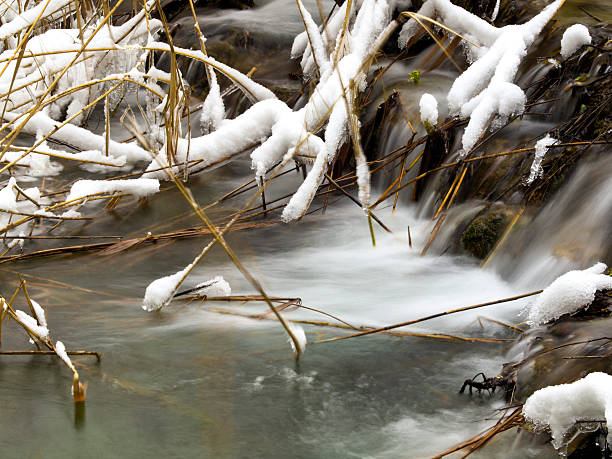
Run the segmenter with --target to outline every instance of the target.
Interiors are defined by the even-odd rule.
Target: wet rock
[[[512,217],[510,212],[504,208],[499,208],[495,210],[489,210],[484,214],[478,216],[471,221],[461,236],[461,245],[463,249],[478,259],[483,259],[489,254],[503,234]]]

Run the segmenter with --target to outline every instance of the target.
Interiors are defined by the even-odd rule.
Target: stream
[[[7,299],[18,284],[17,272],[23,274],[32,297],[45,307],[52,338],[62,340],[68,348],[99,351],[102,359],[82,355],[73,359],[83,381],[88,383],[86,405],[75,407],[70,394],[70,375],[56,357],[0,356],[0,403],[5,421],[0,436],[2,458],[42,457],[135,458],[151,457],[364,458],[431,457],[493,425],[505,401],[499,396],[458,394],[462,382],[480,372],[493,377],[500,372],[509,343],[486,343],[378,334],[324,344],[311,343],[348,332],[331,328],[304,326],[309,343],[299,363],[295,362],[285,333],[279,323],[211,312],[214,308],[247,314],[267,311],[264,304],[175,301],[161,313],[146,313],[140,308],[145,288],[151,281],[184,268],[210,239],[205,237],[152,244],[111,255],[93,254],[71,255],[0,265],[2,292]],[[281,224],[228,234],[228,243],[270,296],[295,298],[355,325],[384,326],[464,306],[513,296],[541,288],[566,270],[583,267],[603,256],[612,214],[612,183],[609,178],[610,160],[594,159],[579,166],[572,179],[522,231],[532,237],[512,241],[485,270],[474,259],[432,252],[419,256],[431,233],[431,199],[418,206],[402,199],[395,211],[383,207],[375,212],[394,234],[376,228],[376,247],[372,245],[367,219],[360,207],[338,195],[331,196],[325,213],[317,212],[290,226]],[[141,207],[133,200],[109,213],[100,205],[94,223],[68,227],[79,235],[114,234],[136,237],[175,230],[198,224],[185,201],[171,185]],[[293,3],[287,0],[269,0],[253,10],[220,10],[200,23],[205,33],[221,33],[237,25],[279,43],[288,57],[291,38],[302,28]],[[428,321],[400,331],[478,337],[509,338],[508,330],[482,317],[515,324],[525,321],[526,299]],[[200,203],[211,202],[241,184],[252,175],[248,155],[189,181],[189,186]],[[420,86],[402,83],[399,74],[414,65],[402,63],[391,71],[382,94],[399,87],[407,114],[425,91],[442,98],[452,83],[453,73],[442,69],[424,77]],[[233,294],[257,294],[220,247],[215,247],[187,280],[187,288],[220,274],[230,283]],[[558,458],[551,445],[527,441],[513,430],[501,434],[474,458]],[[11,322],[2,329],[3,349],[30,349],[24,334]],[[294,190],[302,176],[292,172],[272,184],[268,196],[280,196]],[[247,203],[250,193],[210,210],[213,218],[225,216]],[[411,137],[405,126],[389,133],[384,148],[387,152]],[[333,321],[310,310],[287,311],[286,318]],[[549,126],[532,124],[509,142],[518,142],[545,131]],[[585,20],[575,6],[582,2],[571,2],[564,21]],[[559,255],[560,247],[578,247],[579,257]],[[580,208],[566,197],[582,195]],[[286,84],[286,75],[279,71],[279,84]],[[316,12],[315,1],[306,6]],[[264,68],[266,82],[272,73]],[[417,112],[410,115],[417,125]]]

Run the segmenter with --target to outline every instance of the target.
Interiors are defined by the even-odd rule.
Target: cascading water
[[[310,344],[299,364],[293,362],[286,335],[276,322],[247,319],[212,311],[258,313],[266,310],[249,304],[233,308],[224,303],[175,303],[161,314],[143,314],[140,307],[145,286],[161,272],[175,272],[191,260],[205,242],[200,237],[106,256],[91,255],[20,264],[33,294],[47,305],[50,329],[76,347],[92,348],[104,354],[99,366],[82,357],[74,359],[81,375],[90,382],[86,412],[75,412],[65,402],[65,374],[55,361],[26,358],[0,362],[1,402],[6,420],[0,442],[3,452],[50,457],[430,457],[490,426],[502,399],[457,394],[463,381],[481,371],[492,377],[500,371],[505,344],[473,343],[460,340],[379,335],[325,344]],[[419,256],[432,228],[431,213],[439,196],[433,180],[417,205],[410,202],[410,192],[404,192],[394,214],[388,206],[374,211],[393,231],[392,236],[376,229],[376,247],[372,246],[366,217],[359,206],[331,197],[326,214],[317,213],[289,228],[280,225],[227,235],[228,241],[270,295],[300,297],[304,305],[323,310],[355,325],[378,326],[402,322],[462,306],[508,297],[544,286],[563,270],[586,265],[604,255],[612,213],[612,182],[607,175],[612,162],[593,151],[593,157],[578,165],[571,179],[527,225],[518,227],[485,271],[469,257],[442,254],[456,227],[482,210],[483,202],[467,202],[454,208],[429,255]],[[526,300],[429,321],[400,331],[480,337],[507,338],[507,330],[480,317],[519,323]],[[209,31],[232,20],[243,28],[287,40],[302,28],[296,10],[284,1],[272,1],[250,11],[222,11],[217,18],[203,20]],[[416,107],[423,92],[434,94],[441,104],[441,118],[446,117],[444,99],[453,78],[450,70],[426,74],[419,85],[398,78],[417,66],[395,64],[384,79],[387,88],[399,87],[403,112],[422,133]],[[188,210],[177,191],[169,189],[121,222],[125,232],[161,231],[197,222],[181,219]],[[189,182],[198,202],[208,202],[241,184],[252,173],[248,159],[243,159]],[[238,294],[253,291],[219,248],[214,249],[189,279],[194,284],[221,274]],[[507,432],[476,457],[558,457],[550,446],[534,444]],[[404,144],[413,134],[398,115],[384,130],[379,150],[388,151]],[[298,180],[293,174],[273,183],[267,197],[293,192]],[[101,229],[116,228],[117,213],[84,228],[82,234],[97,234]],[[521,140],[540,135],[549,125],[525,121]],[[334,329],[306,327],[309,342],[341,333]],[[332,321],[311,311],[288,311],[287,318]],[[6,348],[24,347],[24,337],[3,333]],[[245,198],[238,198],[216,212],[226,215],[242,205]],[[11,271],[0,275],[8,292],[17,283]],[[277,11],[292,11],[280,27]],[[407,244],[409,226],[413,247]]]

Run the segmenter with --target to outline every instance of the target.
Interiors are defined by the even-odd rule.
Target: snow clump
[[[548,426],[551,432],[554,446],[559,449],[564,443],[564,436],[577,421],[586,420],[601,420],[605,418],[608,426],[612,426],[612,376],[599,372],[594,372],[573,383],[546,387],[533,393],[524,404],[523,411],[524,417],[538,427]],[[612,441],[612,429],[608,428],[608,442]]]
[[[433,126],[437,124],[438,120],[438,106],[436,98],[432,94],[425,93],[421,98],[419,103],[420,109],[421,120],[424,124],[428,123]]]
[[[160,310],[169,303],[186,276],[190,273],[193,267],[193,262],[182,270],[177,272],[174,274],[157,279],[152,282],[147,286],[143,300],[142,309],[148,312],[156,311]]]
[[[565,31],[561,40],[561,54],[564,59],[566,59],[576,52],[580,48],[584,45],[591,44],[591,37],[588,28],[581,24],[576,24],[571,26]]]
[[[567,272],[555,280],[541,293],[530,307],[529,316],[529,321],[536,325],[542,325],[558,318],[566,314],[572,314],[590,305],[593,301],[597,290],[612,289],[612,277],[603,274],[608,267],[603,263],[598,263],[590,268],[583,270],[575,270]]]

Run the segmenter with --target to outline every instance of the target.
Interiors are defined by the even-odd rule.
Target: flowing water
[[[309,458],[430,457],[492,425],[503,402],[499,397],[458,395],[462,381],[482,371],[490,377],[500,372],[505,350],[504,345],[382,335],[308,346],[300,363],[295,363],[285,334],[279,324],[210,312],[216,307],[250,314],[266,310],[262,305],[229,306],[225,303],[175,302],[161,313],[146,314],[140,307],[145,287],[153,279],[181,270],[209,240],[202,238],[150,245],[110,256],[84,254],[1,266],[2,295],[9,296],[17,283],[15,272],[23,272],[32,296],[45,306],[52,336],[65,342],[70,349],[95,349],[103,354],[101,362],[89,357],[74,358],[82,380],[89,382],[86,406],[75,406],[69,393],[71,379],[65,367],[50,357],[0,357],[1,404],[4,421],[0,434],[1,457],[105,457],[288,457]],[[512,296],[543,285],[560,272],[599,257],[606,233],[598,233],[588,260],[567,258],[563,265],[549,262],[560,242],[545,236],[553,224],[562,243],[571,246],[574,236],[591,230],[584,221],[603,227],[610,222],[610,181],[594,172],[611,164],[587,163],[531,224],[540,231],[517,254],[503,253],[498,264],[484,271],[471,259],[442,255],[418,256],[432,227],[423,210],[402,202],[394,214],[388,207],[376,213],[395,232],[392,236],[376,229],[376,247],[372,246],[367,221],[359,207],[340,198],[331,198],[326,214],[318,212],[289,227],[277,225],[229,234],[228,242],[270,295],[301,298],[304,305],[320,309],[357,325],[384,325],[408,320],[462,306]],[[123,234],[137,236],[187,227],[196,223],[179,194],[170,187],[143,207],[125,206],[112,213],[101,210],[96,223],[79,230],[79,234]],[[515,302],[426,322],[405,331],[507,338],[507,330],[478,318],[483,316],[518,324],[525,302]],[[251,173],[246,158],[189,182],[200,203],[210,202],[239,184]],[[189,278],[189,285],[223,274],[236,295],[256,293],[217,246]],[[551,446],[534,444],[509,432],[500,436],[476,457],[557,457]],[[250,12],[222,11],[215,20],[221,25],[228,17],[266,31],[274,11],[286,11],[290,5],[276,0]],[[408,107],[426,89],[443,93],[453,75],[438,71],[415,92],[408,86],[401,93]],[[11,323],[2,330],[4,349],[28,349],[27,340]],[[280,196],[294,189],[300,178],[292,173],[272,185],[269,196]],[[344,334],[336,329],[305,327],[309,342]],[[299,18],[293,13],[271,34],[294,35]],[[312,311],[287,312],[289,318],[331,320]],[[217,218],[243,205],[243,197],[212,213]],[[385,150],[402,143],[405,131],[390,133]],[[572,205],[567,195],[581,193],[582,208]],[[596,217],[585,218],[585,208],[597,209]],[[413,247],[408,246],[407,227],[411,230]]]

